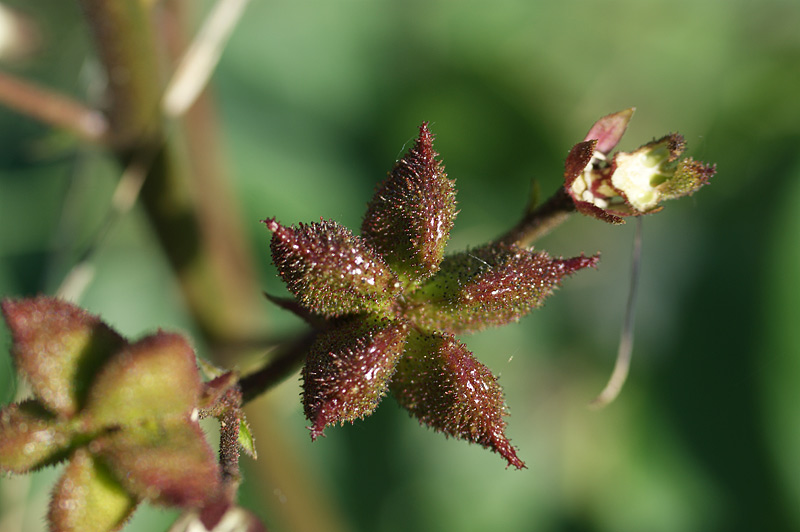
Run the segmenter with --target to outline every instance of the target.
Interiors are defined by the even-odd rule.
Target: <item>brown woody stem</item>
[[[527,246],[551,231],[566,220],[575,209],[574,203],[564,188],[560,187],[547,201],[536,208],[528,211],[516,225],[495,241],[510,245]]]

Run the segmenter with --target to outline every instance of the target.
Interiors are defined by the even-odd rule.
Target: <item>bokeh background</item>
[[[519,218],[535,178],[545,196],[560,186],[564,156],[599,116],[635,105],[638,110],[620,147],[626,150],[675,130],[685,135],[691,156],[719,165],[712,185],[644,220],[644,247],[632,374],[620,398],[604,411],[589,410],[586,404],[600,391],[613,366],[629,283],[633,224],[615,228],[577,215],[536,245],[554,254],[603,253],[599,269],[577,274],[541,309],[511,326],[464,338],[477,357],[499,375],[510,410],[508,433],[529,469],[507,471],[498,455],[422,428],[388,397],[370,419],[327,431],[327,438],[310,443],[296,374],[248,407],[256,433],[259,461],[244,460],[243,504],[261,516],[271,531],[452,531],[653,532],[800,530],[800,4],[795,0],[746,0],[383,1],[252,1],[222,58],[211,87],[220,117],[219,138],[261,282],[254,290],[283,291],[268,255],[268,231],[257,221],[271,215],[288,224],[331,217],[355,229],[375,186],[412,140],[421,121],[430,121],[438,150],[458,188],[459,211],[449,250],[477,245],[503,232]],[[10,297],[54,292],[79,249],[98,229],[120,170],[103,151],[0,108],[0,294]],[[97,273],[80,302],[133,338],[160,327],[193,333],[179,290],[141,212],[137,209],[116,224],[92,261]],[[9,1],[40,23],[41,47],[34,57],[1,67],[89,101],[97,67],[80,13],[72,1]],[[0,478],[7,516],[24,500],[23,530],[41,530],[50,487],[59,470],[53,468],[27,478]],[[9,403],[17,392],[5,328],[0,328],[0,401]],[[303,330],[303,324],[264,303],[263,318],[277,339]],[[129,530],[164,529],[176,513],[145,507],[136,512]]]

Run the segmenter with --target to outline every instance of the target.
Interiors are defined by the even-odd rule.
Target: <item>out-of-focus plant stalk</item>
[[[31,82],[19,79],[0,72],[0,100],[6,105],[20,112],[38,119],[43,122],[68,130],[82,138],[94,143],[103,143],[108,130],[108,124],[103,114],[63,95],[39,86]]]
[[[100,58],[108,77],[108,115],[111,144],[121,162],[127,164],[144,154],[155,153],[141,193],[143,205],[170,262],[177,275],[189,309],[202,332],[212,344],[254,335],[259,330],[259,301],[248,251],[242,241],[230,195],[215,162],[215,152],[205,133],[210,125],[201,117],[187,115],[188,131],[195,131],[194,136],[205,135],[206,139],[188,138],[176,127],[166,134],[167,125],[160,108],[164,82],[150,14],[145,4],[138,0],[80,0]],[[203,141],[200,149],[191,148],[198,139]],[[206,105],[199,108],[208,117]]]

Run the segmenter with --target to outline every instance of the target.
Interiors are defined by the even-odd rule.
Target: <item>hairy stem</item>
[[[292,342],[283,345],[277,355],[272,358],[263,368],[242,378],[239,382],[244,404],[256,398],[262,393],[281,381],[287,376],[301,366],[304,361],[308,351],[317,335],[317,331],[312,331]]]
[[[241,392],[235,388],[226,394],[226,401],[229,407],[220,417],[220,437],[219,460],[222,472],[223,489],[230,500],[234,500],[236,492],[241,481],[239,462],[240,455],[238,442],[241,416]]]
[[[575,209],[574,203],[564,188],[560,187],[547,201],[534,209],[528,211],[514,227],[497,239],[498,242],[510,245],[526,246],[548,233],[566,220]]]

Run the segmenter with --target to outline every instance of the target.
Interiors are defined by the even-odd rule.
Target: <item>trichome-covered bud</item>
[[[355,319],[352,323],[323,332],[312,347],[302,372],[303,380],[303,400],[306,417],[311,421],[311,438],[315,439],[322,434],[326,426],[362,418],[372,413],[387,390],[389,381],[393,374],[399,357],[402,353],[408,331],[407,325],[402,322],[381,321],[375,324],[361,319]]]
[[[286,227],[281,225],[272,218],[263,221],[273,233],[271,244],[272,257],[279,274],[290,290],[304,306],[316,313],[331,317],[367,311],[379,312],[385,309],[400,287],[399,281],[377,253],[359,237],[335,222],[331,221]]]
[[[408,304],[406,315],[413,322],[429,331],[440,330],[448,331],[456,334],[481,330],[490,326],[497,326],[516,321],[544,303],[545,298],[550,295],[564,277],[588,266],[595,266],[599,258],[582,256],[566,259],[553,259],[546,253],[511,245],[491,244],[473,250],[452,255],[445,258],[438,273],[418,290],[407,296]]]
[[[406,354],[398,365],[396,374],[392,381],[391,390],[397,401],[422,423],[449,436],[479,444],[500,454],[508,463],[520,469],[526,467],[505,435],[506,424],[503,418],[506,414],[503,392],[490,370],[475,359],[466,347],[450,335],[432,335],[424,336],[414,333],[409,337]]]
[[[362,237],[384,257],[393,270],[405,280],[415,283],[430,276],[438,270],[456,213],[454,182],[446,177],[442,163],[436,159],[437,154],[432,148],[433,138],[426,122],[420,126],[420,134],[411,150],[397,162],[385,181],[380,186],[369,204],[361,229]]]
[[[707,183],[716,171],[715,166],[702,163],[689,158],[679,159],[685,148],[685,142],[682,136],[674,133],[649,143],[632,152],[617,152],[612,158],[607,157],[608,153],[618,141],[630,116],[623,112],[603,118],[590,130],[586,140],[574,146],[567,158],[565,166],[565,188],[572,198],[578,211],[611,223],[624,223],[623,217],[658,212],[662,201],[691,194]]]

